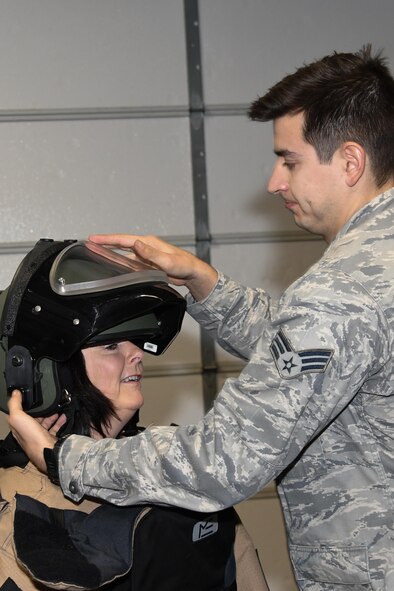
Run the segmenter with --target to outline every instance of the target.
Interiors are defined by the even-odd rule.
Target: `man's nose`
[[[287,172],[283,165],[278,165],[277,163],[274,167],[270,178],[268,182],[268,191],[273,194],[277,194],[280,193],[285,192],[289,189],[289,185],[287,177]]]

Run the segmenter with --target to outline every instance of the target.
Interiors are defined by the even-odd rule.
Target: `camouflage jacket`
[[[229,351],[249,361],[238,378],[227,379],[210,412],[198,424],[176,428],[153,428],[130,440],[97,442],[72,435],[61,447],[61,481],[64,493],[77,500],[86,493],[119,504],[155,501],[207,511],[236,503],[254,494],[276,477],[287,527],[291,557],[300,589],[310,591],[361,590],[390,591],[394,589],[394,399],[393,346],[394,308],[394,189],[382,194],[359,210],[345,225],[320,259],[275,302],[263,289],[246,288],[221,275],[213,292],[202,303],[189,302],[189,312]]]

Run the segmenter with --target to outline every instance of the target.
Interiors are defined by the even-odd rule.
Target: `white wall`
[[[183,1],[175,0],[0,0],[0,289],[8,284],[18,262],[39,237],[84,238],[90,232],[152,232],[193,247],[195,228],[188,111],[188,92]],[[271,126],[248,122],[244,113],[246,106],[276,81],[302,64],[332,51],[355,51],[368,41],[385,50],[393,66],[394,44],[392,29],[394,6],[391,0],[229,0],[200,0],[201,69],[204,89],[208,201],[213,263],[244,282],[266,286],[276,295],[319,256],[325,245],[296,233],[291,218],[264,189],[272,162]],[[189,318],[183,332],[167,355],[147,364],[146,401],[142,422],[191,422],[203,415],[199,331]],[[273,591],[291,591],[294,587],[285,548],[283,525],[273,486],[254,499],[241,504],[240,510],[255,539]],[[221,380],[239,367],[234,359],[217,350]]]

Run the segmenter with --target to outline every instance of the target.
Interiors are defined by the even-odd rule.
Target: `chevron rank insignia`
[[[285,336],[282,330],[279,330],[271,344],[270,349],[272,355],[279,373],[283,378],[288,379],[293,378],[304,373],[324,373],[333,355],[333,351],[326,349],[313,349],[301,351],[295,351],[292,347],[289,341]]]

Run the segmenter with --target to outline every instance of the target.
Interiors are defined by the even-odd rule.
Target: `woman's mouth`
[[[131,375],[126,377],[121,380],[122,383],[129,383],[136,382],[140,382],[142,378],[142,375],[138,374],[140,375]]]

